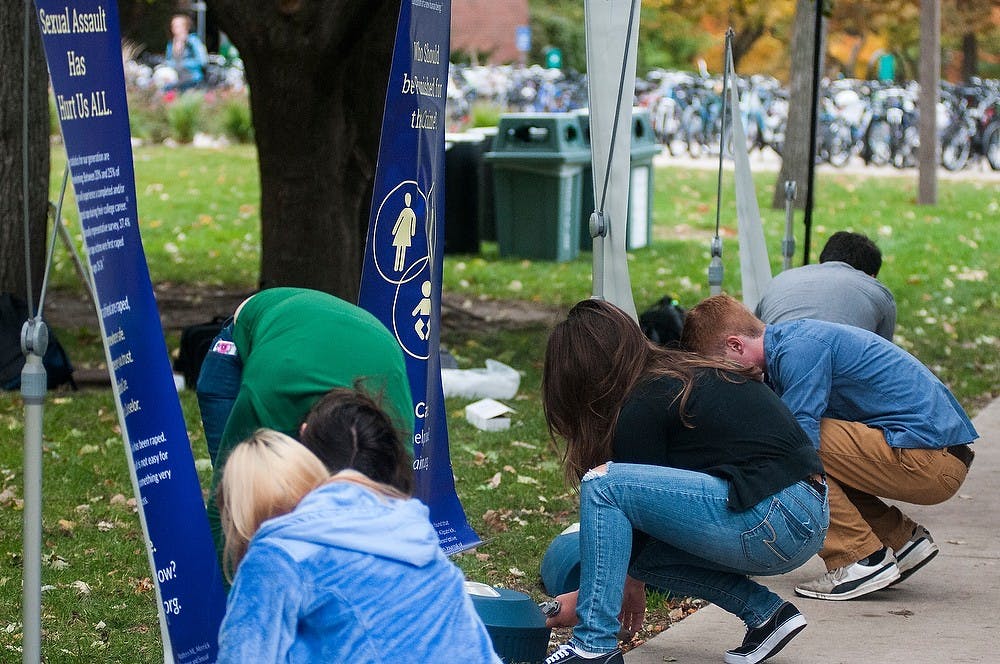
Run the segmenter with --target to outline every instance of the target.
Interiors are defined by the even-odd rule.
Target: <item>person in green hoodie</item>
[[[358,387],[373,396],[387,412],[404,440],[411,440],[414,419],[413,406],[404,359],[398,343],[386,327],[370,313],[330,294],[309,289],[281,287],[264,290],[245,300],[236,310],[227,352],[238,357],[241,367],[238,386],[216,450],[212,455],[213,473],[208,509],[208,516],[218,551],[222,551],[224,542],[215,495],[228,455],[235,446],[261,428],[269,428],[296,438],[309,409],[325,394],[335,387]],[[198,382],[200,401],[202,389],[210,385],[213,363],[207,361]]]

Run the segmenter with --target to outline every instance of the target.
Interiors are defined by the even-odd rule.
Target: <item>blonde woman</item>
[[[348,466],[331,476],[321,460],[296,440],[274,431],[260,430],[233,450],[226,465],[218,495],[226,541],[226,572],[235,576],[219,638],[219,664],[235,662],[348,662],[356,663],[459,661],[499,664],[488,634],[465,591],[463,573],[443,555],[425,506],[394,486],[380,483]],[[326,445],[345,445],[352,451],[364,447],[368,459],[383,458],[388,465],[398,465],[399,438],[386,415],[366,396],[345,388],[322,400],[333,414],[337,404],[383,418],[385,427],[351,428],[326,440]],[[369,453],[380,446],[387,452],[379,456]]]

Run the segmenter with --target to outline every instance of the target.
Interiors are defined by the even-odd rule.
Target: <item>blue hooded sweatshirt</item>
[[[354,483],[334,481],[314,490],[289,514],[266,521],[252,539],[247,553],[238,568],[219,635],[219,663],[275,662],[378,664],[387,663],[465,662],[500,664],[489,636],[465,590],[463,573],[442,553],[426,507],[416,499],[388,499]]]

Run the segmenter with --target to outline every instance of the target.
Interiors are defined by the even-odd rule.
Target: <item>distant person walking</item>
[[[170,25],[171,37],[167,44],[165,52],[166,60],[177,73],[177,83],[166,85],[165,90],[174,89],[181,92],[200,85],[204,79],[205,68],[208,63],[208,55],[205,47],[197,35],[191,33],[192,22],[189,16],[185,14],[176,14],[171,18]]]

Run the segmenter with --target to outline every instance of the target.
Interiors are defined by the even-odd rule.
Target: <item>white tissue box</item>
[[[493,399],[488,398],[477,401],[466,406],[465,411],[466,418],[472,425],[481,430],[490,431],[507,430],[510,426],[510,418],[505,416],[508,413],[517,411]]]

